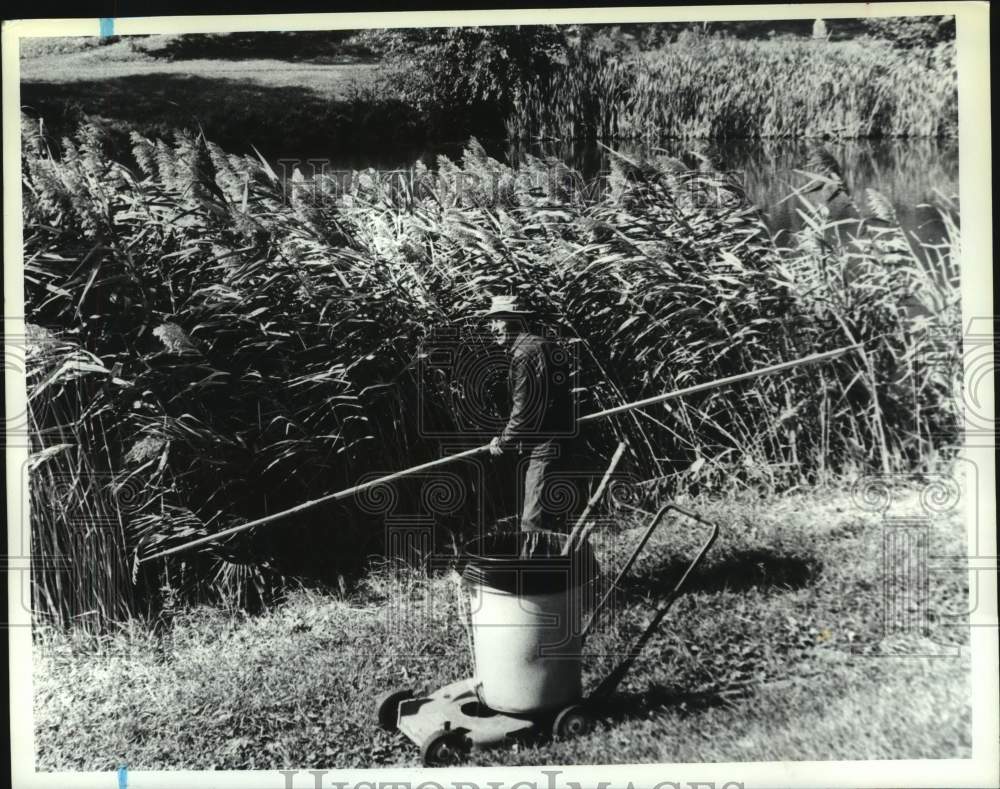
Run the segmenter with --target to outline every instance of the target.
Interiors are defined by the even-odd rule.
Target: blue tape
[[[118,780],[118,785],[119,789],[127,789],[128,779],[128,772],[127,765],[122,764],[118,768],[117,774]]]
[[[109,37],[114,35],[114,18],[100,18],[99,21],[100,38]]]

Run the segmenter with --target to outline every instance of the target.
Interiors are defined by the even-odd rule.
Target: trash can
[[[581,698],[582,621],[587,599],[597,577],[597,563],[587,542],[570,556],[560,555],[569,536],[550,532],[510,532],[487,536],[470,542],[465,551],[462,580],[469,599],[469,620],[479,700],[492,709],[510,714],[527,713],[564,706]]]

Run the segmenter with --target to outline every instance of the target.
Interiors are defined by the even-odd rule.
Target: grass
[[[376,65],[353,58],[298,60],[276,57],[198,57],[170,59],[163,57],[163,48],[144,40],[142,48],[124,38],[102,47],[85,41],[75,46],[60,38],[31,41],[21,60],[21,104],[30,114],[44,118],[56,138],[72,134],[81,121],[95,121],[113,133],[120,151],[129,150],[128,134],[134,129],[151,136],[169,135],[174,128],[202,128],[227,149],[250,153],[252,145],[275,156],[287,152],[290,139],[303,149],[323,153],[345,145],[364,149],[374,137],[382,144],[412,136],[413,114],[391,95],[375,101],[364,98],[373,91]]]
[[[722,526],[721,538],[616,695],[600,711],[597,731],[579,740],[473,754],[476,764],[537,764],[786,760],[962,758],[971,753],[969,656],[926,657],[967,643],[967,575],[931,573],[927,631],[887,635],[883,630],[883,524],[842,489],[811,489],[779,497],[698,498],[684,504]],[[375,566],[363,587],[344,595],[301,591],[260,617],[218,608],[177,609],[154,629],[132,619],[117,632],[96,636],[77,631],[38,629],[33,663],[37,760],[39,770],[112,769],[124,761],[132,769],[224,769],[339,768],[418,764],[418,749],[402,737],[372,726],[373,698],[392,686],[433,688],[471,672],[450,578],[413,569],[391,572]],[[592,636],[584,683],[591,688],[656,606],[697,537],[671,524],[650,543],[613,614]],[[964,531],[959,506],[930,520],[930,555],[964,555]],[[594,542],[605,569],[613,567],[637,537],[636,526],[626,525]],[[896,487],[891,516],[921,513],[914,488]]]
[[[146,43],[141,50],[124,38],[114,43],[102,46],[84,46],[64,51],[41,48],[32,40],[27,40],[28,51],[21,54],[21,83],[74,83],[151,74],[199,76],[210,79],[219,78],[275,88],[306,89],[327,100],[345,100],[362,84],[370,80],[375,67],[372,63],[358,62],[356,58],[344,58],[342,62],[297,61],[272,57],[242,58],[205,56],[181,59],[167,59],[157,56],[159,50]],[[191,114],[198,117],[203,106],[193,105]],[[213,97],[204,96],[204,106],[209,106]]]

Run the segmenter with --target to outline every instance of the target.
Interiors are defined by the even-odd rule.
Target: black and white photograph
[[[988,4],[969,2],[130,17],[3,22],[5,440],[12,787],[523,788],[998,785],[996,531]]]

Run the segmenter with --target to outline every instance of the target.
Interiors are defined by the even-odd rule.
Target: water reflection
[[[936,191],[950,197],[958,193],[958,146],[955,140],[920,139],[916,140],[874,140],[826,141],[823,146],[838,160],[847,189],[863,213],[867,213],[866,190],[872,188],[884,195],[895,207],[902,226],[929,242],[938,241],[942,232],[936,212],[930,206],[939,201]],[[669,140],[655,146],[641,143],[620,143],[614,149],[631,158],[668,154],[682,159],[686,152],[693,151],[708,158],[717,169],[732,171],[740,177],[749,200],[762,210],[772,231],[801,229],[800,201],[786,198],[810,179],[801,174],[810,158],[810,144],[803,140],[745,140],[691,141]],[[508,162],[522,160],[525,154],[553,156],[580,170],[587,178],[608,170],[612,154],[595,143],[552,143],[508,147],[505,153]]]
[[[958,194],[958,145],[956,140],[918,139],[828,141],[823,144],[839,163],[847,188],[864,215],[868,213],[865,190],[871,188],[880,192],[894,205],[902,225],[925,242],[935,243],[943,234],[936,212],[927,205],[938,202],[937,191],[949,197]],[[802,227],[799,201],[785,198],[809,179],[799,173],[809,160],[809,143],[802,140],[739,140],[695,141],[667,140],[657,145],[623,142],[613,147],[631,159],[664,154],[681,158],[690,150],[709,158],[715,167],[739,174],[749,199],[761,209],[771,230],[794,232]],[[276,158],[288,176],[297,165],[308,178],[314,171],[359,170],[371,167],[382,170],[408,170],[418,160],[433,169],[440,154],[455,159],[461,156],[464,143],[446,143],[438,145],[375,152],[340,151],[333,155],[307,157],[291,155]],[[610,170],[611,153],[595,142],[544,142],[527,144],[485,140],[482,145],[491,156],[513,165],[523,161],[526,155],[558,158],[590,179]]]

